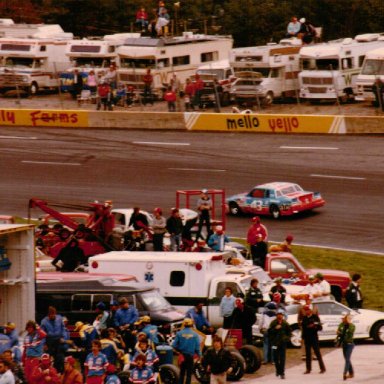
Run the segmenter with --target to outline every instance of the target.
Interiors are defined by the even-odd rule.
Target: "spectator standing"
[[[16,324],[12,322],[7,322],[4,327],[5,335],[8,336],[10,343],[10,348],[17,347],[19,346],[19,337],[18,332],[16,328]]]
[[[259,308],[264,306],[263,295],[261,291],[258,287],[259,282],[257,278],[253,278],[250,283],[250,287],[246,295],[245,300],[245,304],[251,308],[252,310],[253,308],[254,313],[257,313]]]
[[[86,384],[103,384],[106,373],[106,369],[108,365],[108,361],[105,355],[101,351],[101,344],[99,340],[94,340],[92,343],[92,352],[88,354],[85,361],[86,377]]]
[[[361,292],[360,286],[361,282],[362,279],[360,274],[357,273],[352,276],[352,281],[347,289],[345,297],[349,307],[353,309],[361,309],[363,306],[363,296]]]
[[[178,208],[173,208],[171,211],[171,215],[167,220],[166,224],[166,228],[170,235],[171,249],[171,251],[180,251],[180,248],[182,239],[183,225],[179,210]]]
[[[10,362],[4,359],[0,359],[0,384],[15,384],[15,378],[11,370],[11,366]]]
[[[41,322],[41,328],[46,334],[46,342],[48,354],[54,359],[54,366],[56,370],[60,373],[62,373],[64,369],[64,363],[65,343],[66,331],[64,325],[62,316],[57,314],[56,308],[51,305],[48,309],[48,314]]]
[[[72,272],[80,265],[86,262],[86,258],[83,250],[79,246],[77,239],[71,239],[66,245],[66,246],[61,249],[57,257],[51,262],[54,267],[58,270],[62,272]]]
[[[195,107],[199,108],[201,105],[201,97],[204,87],[204,83],[199,74],[197,74],[195,75],[194,92],[195,90],[194,96],[194,100],[193,102]]]
[[[155,252],[162,252],[163,250],[163,244],[164,236],[166,232],[166,219],[163,217],[161,208],[155,208],[154,211],[154,217],[152,222],[153,236],[153,247]]]
[[[270,302],[265,305],[261,320],[260,327],[261,332],[263,335],[263,364],[272,363],[273,359],[271,346],[268,329],[271,323],[276,317],[277,307],[274,302]]]
[[[64,372],[62,376],[61,377],[61,384],[83,384],[83,377],[80,371],[78,371],[75,367],[76,360],[71,356],[67,356],[64,361]]]
[[[302,291],[302,293],[307,294],[308,294],[311,299],[317,298],[321,296],[320,288],[319,287],[317,283],[316,285],[316,279],[314,275],[309,275],[308,279],[309,281]]]
[[[236,305],[235,304],[236,299],[233,294],[232,288],[230,287],[226,287],[224,293],[224,295],[221,300],[220,305],[220,314],[223,318],[223,328],[226,329],[230,329],[232,322],[232,315]]]
[[[155,325],[151,324],[151,320],[149,316],[146,315],[141,318],[141,323],[143,327],[141,330],[147,337],[153,347],[157,346],[159,344],[158,333],[158,327]]]
[[[43,330],[39,328],[35,321],[31,320],[26,323],[26,329],[27,333],[24,339],[24,346],[23,361],[25,372],[25,376],[28,383],[31,381],[32,376],[32,372],[34,368],[39,362],[40,358],[43,354],[43,349],[45,344],[46,338],[46,334]]]
[[[135,368],[132,369],[130,375],[129,382],[133,384],[146,384],[155,383],[156,381],[154,373],[152,369],[146,365],[146,359],[145,355],[140,354],[136,356],[135,363]]]
[[[243,338],[246,342],[246,344],[252,344],[252,327],[256,320],[256,316],[252,309],[247,306],[242,298],[236,298],[235,305],[236,303],[236,307],[233,312],[232,319],[232,324],[231,329],[241,329]]]
[[[212,200],[208,194],[208,189],[203,189],[199,198],[197,202],[197,210],[199,215],[198,228],[195,241],[197,241],[200,237],[204,239],[201,234],[204,223],[207,229],[207,238],[208,240],[212,232],[211,230],[210,213],[213,207]]]
[[[95,322],[97,322],[96,330],[97,330],[99,334],[103,329],[107,329],[108,327],[108,319],[110,315],[110,314],[106,309],[106,305],[102,302],[98,302],[96,305],[96,310],[97,316]]]
[[[230,352],[223,347],[223,342],[221,338],[217,336],[213,336],[213,347],[209,348],[205,353],[203,357],[202,364],[207,370],[210,374],[210,384],[226,384],[227,374],[228,373],[232,372],[231,363],[232,358]]]
[[[91,92],[91,94],[95,95],[97,90],[97,84],[98,84],[96,75],[95,74],[94,70],[91,70],[88,75],[87,80],[87,86]]]
[[[221,225],[217,225],[219,226],[216,226],[215,231],[208,239],[207,245],[211,248],[217,252],[223,252],[225,248],[225,243],[229,243],[230,239],[225,235],[223,228]]]
[[[202,332],[206,334],[212,334],[213,332],[213,328],[204,314],[203,309],[204,303],[197,303],[194,307],[190,308],[186,313],[184,317],[192,319],[197,329]]]
[[[144,87],[143,98],[143,102],[144,106],[147,102],[150,102],[152,106],[153,104],[152,91],[153,77],[151,73],[151,69],[148,68],[146,73],[143,77]]]
[[[73,82],[71,94],[73,99],[76,100],[78,95],[80,95],[81,92],[83,88],[83,78],[82,76],[77,69],[75,69],[73,75]]]
[[[145,32],[148,27],[148,14],[143,6],[136,12],[136,24],[139,29],[143,32]]]
[[[342,346],[343,354],[345,360],[345,364],[343,374],[343,380],[354,377],[354,370],[351,361],[351,356],[355,345],[353,339],[355,330],[355,326],[352,322],[352,318],[351,314],[347,314],[343,316],[342,321],[339,325],[337,331],[337,335],[338,343]]]
[[[128,299],[124,297],[119,300],[120,308],[116,311],[115,318],[115,327],[119,329],[127,349],[133,349],[135,342],[135,338],[132,334],[132,328],[134,324],[139,318],[137,309],[133,305],[129,305]]]
[[[291,336],[291,332],[290,327],[288,323],[284,318],[285,312],[281,309],[279,309],[276,314],[276,318],[271,323],[268,330],[272,351],[273,359],[275,364],[276,376],[280,376],[282,380],[285,379],[285,372],[286,350],[287,343],[290,341]]]
[[[11,340],[9,336],[3,333],[0,333],[0,355],[6,350],[11,348]]]
[[[297,17],[293,16],[287,27],[287,32],[286,37],[296,37],[299,33],[301,29],[301,23],[298,21]]]
[[[184,96],[185,110],[188,111],[191,109],[192,110],[194,110],[194,106],[193,102],[195,93],[195,85],[192,83],[190,78],[187,78],[184,90]]]
[[[302,323],[303,319],[306,314],[306,307],[309,306],[314,314],[318,315],[318,310],[317,306],[313,305],[312,300],[308,294],[305,300],[305,304],[300,306],[299,308],[297,320],[298,325],[301,330],[301,344],[302,356],[302,360],[306,360],[305,344],[304,346],[303,330]]]
[[[326,370],[322,357],[320,350],[318,336],[318,331],[322,330],[322,327],[319,316],[313,312],[311,306],[304,306],[305,314],[302,320],[302,333],[305,347],[306,357],[306,370],[303,374],[308,374],[311,372],[312,364],[312,357],[311,350],[313,350],[318,361],[320,369],[320,373],[324,373]]]
[[[172,344],[172,346],[178,353],[182,355],[183,360],[180,366],[180,373],[179,382],[180,384],[184,383],[185,378],[185,384],[191,384],[191,379],[193,371],[194,361],[194,357],[196,354],[199,359],[201,356],[200,343],[198,335],[192,329],[193,324],[193,320],[187,317],[183,322],[184,327],[181,331],[177,332],[175,339]]]
[[[271,301],[274,300],[274,294],[279,293],[280,295],[279,302],[282,302],[280,303],[285,304],[286,293],[286,289],[285,288],[282,284],[282,279],[281,277],[277,277],[274,279],[275,285],[271,287],[271,289],[269,293],[269,298],[270,296]]]
[[[32,373],[32,377],[30,383],[37,384],[60,384],[61,380],[59,375],[56,369],[52,366],[52,362],[50,354],[43,354],[38,365],[34,369]]]
[[[114,63],[110,65],[108,70],[104,77],[104,79],[110,86],[112,90],[115,90],[117,87],[117,75],[116,66]]]
[[[268,236],[268,232],[265,226],[261,223],[259,215],[252,218],[252,223],[248,231],[247,236],[247,241],[250,246],[251,253],[254,266],[257,265],[264,269],[265,267],[265,262],[268,248],[267,244]]]
[[[108,110],[112,110],[112,106],[111,101],[112,93],[110,85],[103,79],[99,83],[97,90],[98,97],[97,100],[97,110],[100,110],[102,105],[103,105],[104,109],[104,111],[108,109]]]
[[[177,98],[176,93],[170,86],[167,89],[167,90],[164,95],[164,100],[167,102],[168,106],[168,111],[171,112],[175,112],[176,110],[176,102]]]

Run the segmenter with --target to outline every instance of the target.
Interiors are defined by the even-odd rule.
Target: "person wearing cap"
[[[155,350],[150,345],[150,343],[147,337],[141,337],[138,342],[136,347],[135,348],[135,352],[133,355],[133,360],[132,364],[135,365],[136,357],[139,355],[144,355],[146,358],[146,365],[150,367],[151,367],[154,372],[158,371],[159,358]]]
[[[268,249],[267,241],[268,239],[268,232],[265,226],[261,222],[259,216],[254,216],[252,219],[252,223],[248,230],[247,235],[247,242],[250,246],[251,253],[254,266],[257,265],[264,269],[265,267],[265,262]]]
[[[4,326],[4,334],[9,337],[10,343],[10,348],[17,347],[19,344],[19,333],[16,328],[16,324],[12,322],[7,322]]]
[[[228,329],[231,327],[233,310],[234,312],[236,298],[234,297],[232,288],[229,286],[227,286],[224,291],[224,295],[221,300],[220,305],[220,314],[223,318],[223,327],[224,329]]]
[[[52,365],[52,357],[48,354],[43,354],[38,365],[34,369],[32,373],[31,379],[28,383],[39,384],[48,384],[46,383],[55,384],[60,384],[61,380],[59,375],[56,369]]]
[[[305,299],[304,304],[301,304],[298,311],[297,322],[299,327],[301,331],[301,342],[302,360],[305,360],[306,358],[304,341],[302,331],[302,323],[303,319],[306,314],[306,308],[309,306],[312,310],[313,313],[318,315],[319,314],[318,309],[318,307],[312,303],[312,298],[308,295],[306,295],[304,301]]]
[[[210,384],[225,384],[227,380],[227,374],[232,372],[231,362],[232,360],[231,355],[229,350],[225,349],[223,345],[223,341],[218,335],[213,336],[212,345],[214,345],[205,352],[202,360],[202,364],[210,374]]]
[[[339,325],[337,331],[337,340],[339,345],[342,346],[344,359],[345,359],[345,364],[343,374],[343,380],[354,377],[354,370],[351,361],[351,356],[355,345],[353,337],[354,339],[355,326],[352,322],[352,316],[349,312],[342,317],[342,321]]]
[[[109,334],[108,329],[103,329],[101,332],[100,336],[101,348],[101,352],[106,356],[109,363],[112,364],[116,364],[119,358],[123,357],[124,351],[121,349],[119,349],[116,343],[113,339],[111,339]]]
[[[0,384],[15,384],[15,377],[11,369],[11,362],[8,361],[3,358],[0,358]]]
[[[282,278],[280,277],[276,277],[274,280],[275,283],[276,284],[271,287],[269,294],[271,301],[274,300],[274,297],[273,297],[275,293],[279,293],[280,295],[280,303],[285,304],[286,294],[286,289],[282,284]]]
[[[163,244],[164,236],[166,232],[166,219],[163,217],[161,208],[155,208],[154,211],[154,215],[152,223],[153,235],[153,250],[156,252],[162,252],[163,250]]]
[[[285,372],[286,350],[287,344],[290,340],[291,336],[291,331],[289,323],[284,319],[285,313],[283,309],[278,309],[276,313],[276,318],[271,323],[268,329],[269,336],[272,352],[273,360],[275,364],[276,376],[280,376],[282,380],[285,379]]]
[[[124,297],[119,300],[120,308],[116,312],[114,320],[115,323],[114,326],[119,329],[125,343],[127,349],[133,349],[135,342],[135,338],[131,331],[134,324],[138,319],[139,315],[138,311],[134,305],[130,305],[127,298]]]
[[[192,319],[194,323],[196,328],[201,332],[205,333],[206,334],[212,334],[214,331],[214,329],[210,324],[203,311],[204,303],[200,302],[195,305],[195,306],[191,308],[186,312],[185,317],[188,318]]]
[[[208,242],[208,246],[217,252],[223,252],[225,247],[225,243],[229,243],[230,239],[225,235],[223,228],[220,224],[215,228],[215,232],[209,237]]]
[[[314,275],[309,275],[308,278],[309,282],[308,283],[301,292],[301,293],[306,294],[308,294],[311,299],[317,298],[321,296],[322,294],[319,287],[316,283],[316,279]]]
[[[299,33],[301,37],[303,44],[307,45],[312,43],[317,34],[315,27],[307,20],[304,17],[300,19],[300,21],[301,25]]]
[[[149,316],[145,316],[141,317],[141,324],[143,327],[141,330],[147,337],[153,346],[157,346],[159,344],[158,331],[158,327],[155,325],[151,324],[151,320]]]
[[[35,321],[29,320],[26,324],[25,328],[27,333],[24,339],[24,344],[23,362],[25,370],[25,377],[29,383],[31,378],[33,369],[39,361],[40,358],[43,354],[46,337],[46,333],[41,329],[40,329]]]
[[[180,251],[180,248],[182,241],[183,224],[182,220],[180,216],[180,213],[178,208],[172,208],[171,212],[171,216],[167,219],[166,224],[166,228],[170,236],[171,247],[171,251]]]
[[[300,31],[301,27],[301,23],[298,20],[296,16],[293,16],[287,27],[287,32],[286,37],[288,38],[292,37],[296,37]]]
[[[349,307],[353,309],[361,309],[363,306],[363,296],[360,287],[361,282],[362,278],[360,274],[357,273],[352,276],[352,281],[347,289],[345,297]]]
[[[48,315],[42,320],[40,325],[42,330],[46,333],[46,344],[48,353],[53,357],[54,361],[54,366],[59,373],[62,373],[64,368],[65,342],[66,333],[63,321],[62,316],[57,314],[56,308],[51,305],[48,309]]]
[[[331,287],[328,281],[325,280],[323,274],[319,272],[315,274],[316,284],[318,286],[319,294],[320,294],[319,298],[324,299],[330,299],[331,291]]]
[[[99,340],[93,340],[92,345],[92,352],[87,355],[84,365],[85,367],[86,380],[86,384],[103,384],[108,364],[109,364],[107,358],[101,351],[101,344]]]
[[[64,370],[63,374],[61,378],[61,384],[83,384],[83,377],[80,371],[78,371],[75,367],[76,359],[72,356],[66,356],[64,360]]]
[[[243,340],[247,341],[243,344],[252,344],[252,327],[256,320],[256,316],[252,309],[245,304],[243,298],[236,298],[235,303],[236,307],[233,312],[231,329],[241,329]]]
[[[185,318],[183,322],[184,329],[183,329],[176,333],[176,336],[172,344],[173,349],[182,356],[183,360],[180,365],[180,370],[179,383],[184,384],[184,379],[186,384],[191,384],[191,379],[193,371],[194,363],[194,358],[196,355],[198,360],[201,356],[200,341],[198,336],[196,332],[192,330],[193,324],[193,320],[189,318]]]
[[[287,252],[292,253],[292,245],[293,239],[294,239],[292,235],[287,235],[283,243],[272,245],[269,248],[270,253],[271,252]]]
[[[212,233],[211,227],[210,216],[213,206],[212,200],[208,193],[208,189],[203,189],[197,202],[197,210],[199,215],[198,228],[195,241],[198,241],[199,237],[203,239],[201,232],[205,223],[207,232],[207,238],[208,240]]]
[[[257,278],[252,278],[252,279],[250,283],[250,287],[245,297],[245,302],[256,314],[258,311],[258,309],[264,306],[263,295],[263,294],[258,286],[259,282]]]
[[[97,87],[97,105],[96,109],[100,111],[102,104],[105,112],[108,108],[108,110],[112,110],[111,97],[112,99],[112,91],[110,85],[104,80],[106,79],[102,79],[99,83]]]
[[[318,335],[318,332],[322,330],[321,322],[319,316],[313,312],[312,308],[308,305],[304,306],[305,314],[302,320],[302,336],[304,341],[306,356],[306,370],[303,374],[307,374],[311,373],[312,363],[312,355],[311,350],[313,350],[318,361],[320,369],[320,373],[324,373],[326,370],[322,357],[320,350]]]

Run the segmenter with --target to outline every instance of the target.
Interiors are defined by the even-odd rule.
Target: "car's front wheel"
[[[270,212],[272,216],[274,219],[278,219],[280,216],[280,211],[279,207],[275,205],[271,205],[270,210]]]
[[[229,205],[229,210],[230,214],[234,215],[237,216],[235,215],[239,215],[241,214],[241,210],[237,203],[233,202],[230,202]]]
[[[372,333],[372,336],[375,342],[379,344],[384,344],[384,321],[380,321],[374,325]]]

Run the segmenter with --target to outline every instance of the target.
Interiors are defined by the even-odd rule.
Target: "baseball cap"
[[[207,192],[208,194],[208,190],[206,189],[202,189],[201,192],[202,193],[206,194]]]
[[[51,358],[49,354],[46,353],[42,355],[41,358],[41,362],[45,364],[47,364],[51,362]]]
[[[310,280],[314,280],[315,278],[315,276],[313,275],[309,275],[308,279]]]
[[[192,326],[193,324],[193,320],[190,318],[185,318],[183,322],[183,325],[186,326]]]
[[[285,311],[282,309],[278,309],[277,312],[277,314],[285,314]]]
[[[84,325],[84,323],[80,321],[79,321],[75,323],[75,326],[74,331],[76,332],[80,330]]]

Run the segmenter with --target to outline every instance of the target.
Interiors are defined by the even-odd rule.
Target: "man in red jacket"
[[[60,384],[60,378],[57,371],[51,364],[51,356],[47,354],[43,354],[40,361],[39,365],[33,370],[32,375],[31,382],[35,384]]]
[[[172,90],[172,87],[168,87],[168,88],[164,96],[164,100],[167,101],[168,105],[168,111],[171,112],[175,112],[176,110],[176,101],[177,97],[175,91]]]
[[[253,264],[260,266],[263,268],[265,267],[265,261],[267,253],[268,247],[267,242],[268,236],[268,232],[265,226],[260,222],[260,217],[256,216],[252,218],[252,223],[248,231],[247,236],[247,241],[250,245],[252,258],[253,260]]]

